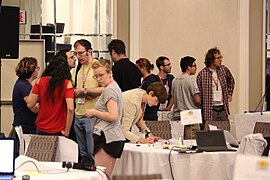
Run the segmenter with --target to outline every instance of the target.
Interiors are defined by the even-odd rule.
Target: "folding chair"
[[[228,121],[206,121],[204,129],[207,130],[209,130],[209,125],[217,126],[217,128],[222,130],[226,130],[230,132],[230,122]]]
[[[54,162],[55,160],[56,153],[56,149],[58,144],[58,136],[52,136],[36,135],[32,135],[31,138],[29,145],[26,152],[26,156],[33,158],[39,161],[43,161]]]
[[[257,133],[261,133],[263,137],[267,142],[267,145],[262,155],[264,156],[268,156],[269,155],[270,139],[270,123],[268,122],[256,122],[255,125],[253,132],[254,134]]]
[[[145,121],[146,126],[149,128],[153,135],[154,134],[156,136],[161,137],[163,139],[170,139],[172,138],[171,131],[171,126],[170,121]]]

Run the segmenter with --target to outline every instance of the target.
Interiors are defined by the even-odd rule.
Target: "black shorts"
[[[117,141],[106,144],[106,141],[105,136],[103,132],[101,132],[101,136],[100,136],[96,134],[92,135],[94,136],[94,155],[98,152],[100,148],[102,148],[104,149],[106,153],[115,158],[120,158],[123,151],[124,146],[125,142],[126,141]]]

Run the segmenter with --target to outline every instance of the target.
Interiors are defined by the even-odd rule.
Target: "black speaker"
[[[0,32],[0,58],[11,59],[18,59],[19,53],[19,7],[2,6],[1,8],[0,19],[0,27],[1,25]]]
[[[1,13],[2,1],[3,0],[0,0],[0,13]]]

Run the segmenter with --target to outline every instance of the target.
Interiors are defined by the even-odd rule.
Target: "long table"
[[[236,152],[214,152],[185,154],[172,151],[170,157],[173,175],[175,180],[218,180],[229,180],[232,174],[233,164]],[[152,145],[138,145],[134,144],[126,143],[124,149],[121,159],[117,159],[113,174],[114,175],[132,175],[155,174],[162,174],[162,178],[167,179],[172,179],[172,176],[170,172],[169,155],[170,150],[166,149],[162,149],[161,147],[156,147]]]
[[[95,171],[88,171],[73,169],[72,168],[67,171],[67,168],[62,168],[62,163],[60,162],[41,162],[25,156],[20,156],[16,159],[15,163],[16,167],[14,180],[21,180],[23,175],[28,175],[30,176],[30,180],[93,180],[91,179],[100,180],[107,180],[106,176],[102,171],[105,169],[102,167],[97,167],[99,168]]]

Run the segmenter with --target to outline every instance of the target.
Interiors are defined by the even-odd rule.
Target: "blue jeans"
[[[93,132],[93,128],[96,118],[85,118],[87,117],[77,118],[75,116],[75,119],[74,128],[78,144],[80,153],[82,157],[92,158],[93,156],[94,145]]]

